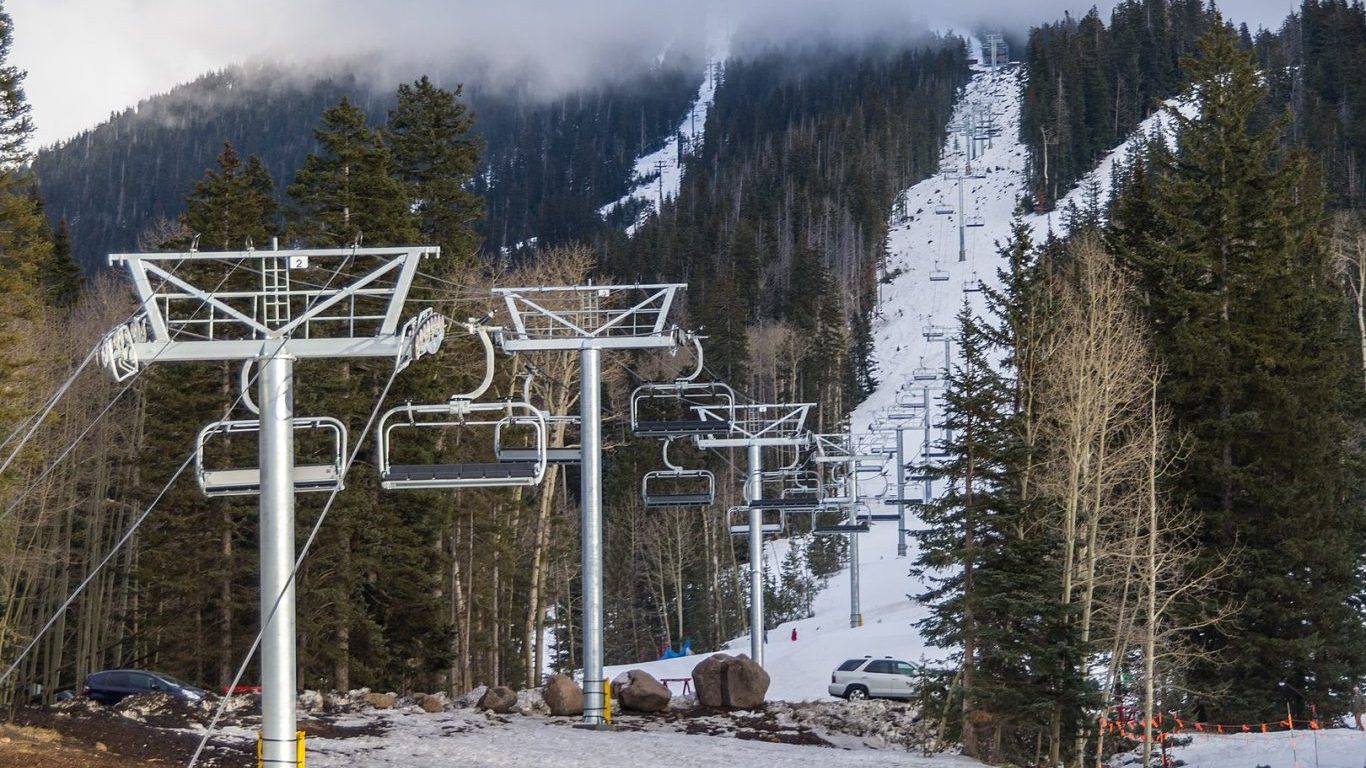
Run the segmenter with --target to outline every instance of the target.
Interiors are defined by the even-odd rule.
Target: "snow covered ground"
[[[635,730],[637,723],[626,723],[615,732],[574,729],[568,719],[549,720],[515,715],[505,717],[489,716],[471,709],[432,715],[398,712],[380,716],[386,732],[381,735],[340,739],[315,738],[308,742],[308,764],[322,768],[358,766],[495,767],[555,766],[559,768],[596,768],[603,765],[776,766],[808,768],[899,766],[903,768],[967,768],[983,764],[957,756],[916,756],[899,750],[831,749],[721,736],[698,736],[657,727]],[[363,717],[336,725],[370,726],[375,718]]]

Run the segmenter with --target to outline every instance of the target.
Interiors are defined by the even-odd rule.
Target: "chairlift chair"
[[[834,523],[823,524],[813,521],[812,533],[818,535],[857,534],[866,533],[870,530],[869,523],[865,520],[859,519],[856,514],[852,520],[847,517]]]
[[[475,402],[491,385],[493,374],[493,346],[488,328],[480,326],[471,329],[479,336],[485,350],[485,377],[473,392],[453,396],[443,403],[425,404],[409,403],[387,410],[377,424],[377,464],[382,488],[387,489],[432,489],[486,487],[518,487],[540,484],[547,465],[548,432],[545,413],[525,401]],[[499,460],[495,447],[491,461],[453,463],[433,460],[431,456],[458,450],[475,441],[454,439],[478,433],[487,433],[495,445],[530,449],[529,460]],[[435,440],[409,442],[411,435],[435,432]]]
[[[512,401],[476,403],[461,398],[438,404],[406,404],[389,410],[380,419],[378,429],[378,461],[381,486],[386,489],[414,489],[529,486],[539,484],[547,465],[547,432],[544,414],[527,403]],[[430,430],[456,430],[467,434],[482,431],[492,431],[495,441],[506,440],[508,432],[524,431],[531,460],[500,460],[495,452],[494,461],[451,463],[395,463],[396,446],[407,446],[407,439],[398,435]]]
[[[900,408],[923,409],[925,404],[924,403],[922,393],[912,390],[899,390],[895,396],[896,405]],[[891,417],[899,419],[904,417],[898,414],[895,414]]]
[[[663,441],[662,456],[665,469],[651,471],[644,474],[641,483],[641,495],[645,508],[665,508],[698,507],[710,505],[715,500],[715,479],[713,473],[705,469],[685,469],[672,463],[668,456],[668,448],[672,438]]]
[[[856,506],[856,511],[854,516],[854,521],[860,523],[891,522],[900,522],[901,517],[900,513],[874,513],[866,502],[859,502]]]
[[[828,525],[818,525],[813,527],[812,533],[818,535],[857,534],[868,533],[870,529],[868,522],[859,522],[857,523],[844,523]]]
[[[260,422],[256,419],[214,421],[198,432],[195,451],[195,467],[197,483],[204,494],[211,497],[260,494],[261,488],[261,473],[259,467],[239,468],[212,468],[206,465],[213,463],[205,455],[213,452],[209,448],[222,437],[260,433]],[[296,458],[291,475],[294,492],[320,492],[344,489],[343,471],[347,453],[347,430],[339,420],[328,417],[301,417],[292,419],[292,426],[297,438],[300,433],[312,433],[324,435],[330,444],[330,456],[327,462],[299,463]],[[301,441],[295,439],[296,450]]]
[[[494,452],[499,462],[535,462],[539,460],[540,452],[525,430],[518,441],[522,445],[510,445],[505,436],[514,425],[501,420],[494,428]],[[577,465],[581,462],[582,448],[578,445],[551,447],[548,444],[544,451],[547,464],[568,465]],[[546,415],[545,419],[548,432],[559,422],[578,427],[579,421],[578,417],[569,415],[555,416]],[[547,433],[547,443],[550,437]]]
[[[934,209],[935,213],[939,215],[951,215],[956,212],[953,206],[943,202],[939,202]]]
[[[729,532],[733,535],[746,535],[750,533],[749,516],[751,508],[747,506],[736,506],[727,510],[727,516]],[[761,523],[759,529],[760,534],[780,534],[786,529],[786,513],[779,511],[766,511],[761,514]]]
[[[690,375],[665,383],[647,383],[636,388],[631,395],[630,415],[632,432],[636,435],[658,437],[724,435],[730,431],[732,419],[704,419],[698,414],[697,407],[733,411],[736,400],[734,390],[726,383],[697,381],[704,368],[702,346],[699,338],[691,336],[696,352],[697,366]]]
[[[933,267],[929,272],[929,280],[932,282],[947,282],[950,278],[950,274],[946,271],[940,268],[938,263],[936,260]]]
[[[923,358],[921,358],[921,365],[912,370],[912,379],[916,381],[934,381],[939,379],[941,373],[941,369],[926,367],[923,363]]]
[[[581,426],[580,416],[571,414],[555,415],[544,413],[547,430],[547,446],[545,451],[547,463],[565,466],[580,464],[582,455],[582,448],[577,439],[571,440],[566,437],[554,438],[556,432],[562,427],[564,433],[577,433]],[[502,424],[494,430],[494,453],[500,462],[514,462],[518,461],[533,462],[539,460],[536,446],[529,444],[524,432],[518,446],[504,439],[505,431]],[[522,389],[522,402],[533,403],[531,386],[538,371],[534,367],[527,366]],[[562,443],[558,446],[549,445],[553,438]]]
[[[966,217],[964,224],[965,227],[979,228],[985,226],[983,217],[978,214]]]

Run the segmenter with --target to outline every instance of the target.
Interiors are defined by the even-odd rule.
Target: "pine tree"
[[[43,265],[41,278],[47,302],[55,307],[70,308],[79,297],[84,286],[84,278],[71,252],[71,241],[67,220],[62,218],[53,237],[52,252]]]
[[[398,88],[396,108],[390,111],[385,135],[392,152],[395,175],[405,184],[417,216],[422,242],[441,246],[444,256],[465,267],[472,265],[479,243],[472,224],[483,216],[483,200],[468,189],[478,163],[482,145],[469,135],[475,120],[461,100],[462,87],[458,85],[453,92],[438,88],[424,75],[411,85],[405,84]]]
[[[259,248],[267,247],[271,236],[276,233],[277,203],[272,179],[256,157],[252,155],[245,167],[231,142],[224,142],[223,149],[217,159],[218,171],[208,170],[203,178],[195,182],[186,200],[185,224],[199,239],[199,249],[228,251],[244,249],[249,242]]]
[[[1340,320],[1342,298],[1333,288],[1323,242],[1322,188],[1301,157],[1282,149],[1282,120],[1258,131],[1254,120],[1267,88],[1233,32],[1220,24],[1201,41],[1201,58],[1187,63],[1196,86],[1197,117],[1177,117],[1176,150],[1154,158],[1160,174],[1151,201],[1138,183],[1117,206],[1120,250],[1142,278],[1159,351],[1168,371],[1161,392],[1178,429],[1190,435],[1190,462],[1175,484],[1177,498],[1203,518],[1204,547],[1212,555],[1241,549],[1244,571],[1232,581],[1232,592],[1246,604],[1230,631],[1204,633],[1195,639],[1205,650],[1222,656],[1223,665],[1197,664],[1191,671],[1190,687],[1210,695],[1224,685],[1224,696],[1201,696],[1200,703],[1212,717],[1258,721],[1284,711],[1283,680],[1305,692],[1324,715],[1339,711],[1343,684],[1366,669],[1366,644],[1359,615],[1350,607],[1362,594],[1352,568],[1366,553],[1365,531],[1352,510],[1354,452],[1348,444],[1346,356]]]
[[[307,157],[287,191],[294,204],[288,215],[289,231],[292,236],[310,245],[321,247],[349,246],[359,241],[364,245],[413,244],[419,237],[410,201],[401,182],[393,174],[392,156],[381,140],[379,132],[367,126],[364,113],[344,97],[341,102],[323,113],[320,126],[313,132],[321,153]]]
[[[4,11],[2,2],[0,2],[0,168],[14,170],[27,163],[30,158],[28,143],[33,130],[30,105],[27,101],[23,88],[23,81],[27,73],[12,64],[8,63],[13,41],[13,22],[9,14]]]

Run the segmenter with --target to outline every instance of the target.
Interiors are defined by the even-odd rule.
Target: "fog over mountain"
[[[1054,0],[1033,3],[963,0],[912,3],[901,0],[705,0],[684,3],[655,0],[504,0],[493,3],[457,0],[240,0],[228,5],[177,0],[10,0],[5,6],[16,24],[12,62],[28,70],[27,91],[35,113],[39,145],[67,138],[138,101],[212,69],[261,59],[291,63],[301,71],[339,60],[365,60],[364,71],[385,88],[421,72],[459,62],[481,62],[481,77],[513,80],[548,95],[633,71],[667,50],[701,52],[708,38],[733,29],[744,39],[776,42],[813,37],[847,41],[915,34],[926,28],[971,28],[982,24],[1020,29],[1061,16],[1062,12],[1084,13],[1091,3]],[[1225,3],[1226,15],[1254,26],[1276,26],[1293,5],[1289,0],[1245,0]],[[1097,4],[1106,13],[1114,2]]]

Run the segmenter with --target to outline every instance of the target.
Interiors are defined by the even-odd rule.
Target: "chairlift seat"
[[[878,522],[900,522],[901,518],[901,514],[895,514],[875,513],[873,514],[862,514],[858,516],[861,521]]]
[[[639,436],[656,437],[706,435],[724,435],[730,432],[731,427],[730,423],[724,421],[695,419],[697,420],[663,421],[638,421],[633,426],[633,433]]]
[[[770,509],[785,510],[814,507],[820,504],[820,500],[813,498],[765,498],[751,500],[746,503],[747,507],[758,509]]]
[[[475,463],[432,465],[391,465],[387,471],[381,474],[381,485],[387,489],[435,487],[445,487],[444,483],[448,481],[465,481],[472,486],[480,485],[480,481],[491,481],[482,484],[492,486],[500,485],[498,481],[533,480],[538,474],[538,463],[528,461],[502,461],[491,463]]]
[[[911,482],[930,482],[939,479],[934,476],[926,474],[918,474],[916,475],[912,475],[907,479]]]
[[[935,213],[941,215],[952,215],[955,211],[953,206],[940,204],[942,205],[936,205],[935,209]]]
[[[715,498],[715,480],[712,472],[705,469],[675,469],[670,464],[671,469],[650,471],[644,474],[641,483],[641,499],[646,508],[702,507],[712,504]],[[669,488],[667,481],[691,481],[686,489],[680,489],[676,486]],[[666,482],[665,490],[660,490],[658,484],[662,481]],[[703,484],[700,488],[696,485],[697,480]]]
[[[923,506],[925,502],[921,499],[884,499],[883,503],[890,506],[906,506],[910,507]]]
[[[389,490],[402,489],[529,486],[541,483],[548,461],[547,433],[545,414],[528,403],[513,401],[482,403],[452,399],[446,403],[417,405],[409,404],[392,408],[381,417],[376,431],[378,444],[377,465],[382,487]],[[483,429],[493,432],[495,461],[419,464],[407,462],[395,463],[395,442],[405,443],[408,438],[397,439],[395,435],[431,429]],[[531,429],[531,446],[504,447],[502,430],[506,427],[518,427]],[[514,459],[519,451],[527,451]]]
[[[664,383],[647,383],[635,388],[630,397],[630,422],[632,431],[635,435],[656,437],[724,435],[730,433],[732,419],[707,418],[697,413],[698,406],[718,407],[733,411],[735,403],[735,394],[729,385],[719,382],[699,382],[694,378],[702,372],[701,347],[697,342],[698,368],[690,377]],[[651,404],[663,410],[652,410]]]
[[[761,525],[759,530],[761,534],[772,534],[782,533],[784,526],[780,523],[766,523]],[[733,535],[745,535],[750,533],[750,525],[731,525],[728,531]]]
[[[710,494],[702,494],[656,494],[644,500],[644,505],[649,508],[698,507],[710,505],[714,500],[714,496]]]
[[[233,470],[205,470],[200,477],[201,488],[206,496],[258,495],[261,491],[261,474],[259,469],[237,469]],[[292,470],[293,489],[295,493],[331,491],[341,486],[340,474],[334,465],[295,465]]]
[[[931,270],[929,274],[929,280],[933,282],[946,282],[951,278],[948,272],[940,270]]]
[[[581,449],[577,447],[566,447],[562,448],[547,448],[545,452],[545,458],[548,464],[569,465],[578,465],[581,460]],[[533,448],[499,448],[496,453],[500,462],[521,462],[536,463],[539,458],[539,452]]]
[[[851,524],[823,525],[813,527],[812,533],[819,535],[854,534],[867,533],[870,529],[869,525],[865,522]]]

